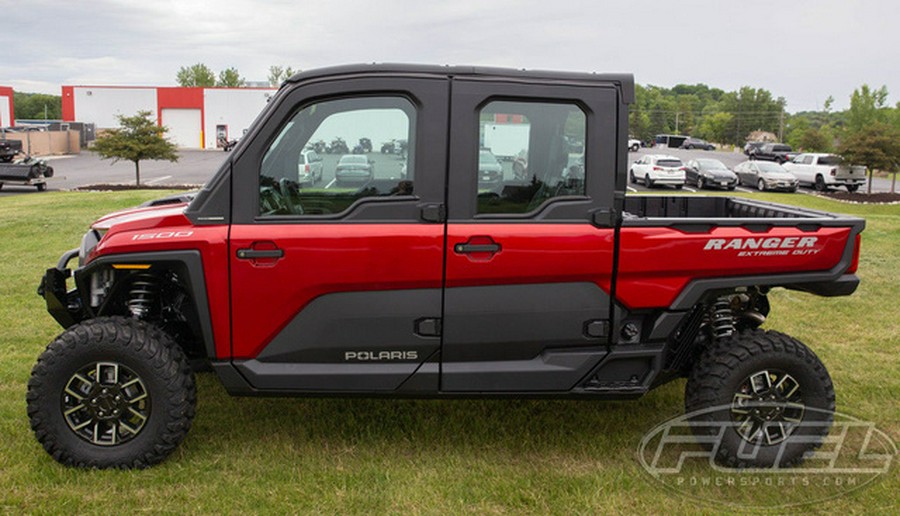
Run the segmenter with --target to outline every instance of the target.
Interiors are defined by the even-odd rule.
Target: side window
[[[302,108],[292,116],[269,147],[262,161],[259,178],[259,216],[282,215],[329,215],[342,213],[360,199],[385,196],[412,195],[414,190],[414,160],[415,108],[406,98],[376,96],[321,101]]]
[[[532,212],[548,200],[556,197],[585,195],[585,148],[586,118],[584,113],[576,104],[503,101],[491,101],[481,109],[479,120],[479,142],[477,176],[478,185],[477,214],[522,214]]]

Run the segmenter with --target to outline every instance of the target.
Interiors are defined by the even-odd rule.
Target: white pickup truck
[[[805,153],[799,155],[792,160],[783,164],[784,168],[797,177],[800,183],[814,186],[819,191],[824,191],[831,187],[844,186],[850,192],[854,192],[865,182],[867,169],[863,166],[846,164],[840,156],[834,154],[812,153]]]

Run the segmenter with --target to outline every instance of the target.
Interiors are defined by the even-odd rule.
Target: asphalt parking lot
[[[107,160],[100,160],[93,152],[83,152],[75,156],[52,157],[47,162],[55,169],[54,177],[48,180],[47,190],[68,190],[94,184],[133,184],[135,179],[134,167],[131,162],[112,163]],[[202,185],[216,173],[229,154],[221,151],[186,150],[179,153],[179,162],[157,161],[141,161],[141,182],[147,185]],[[673,149],[656,149],[644,148],[635,153],[629,152],[629,164],[643,155],[661,153],[675,156],[685,160],[702,157],[718,159],[730,168],[747,159],[742,153],[732,152]],[[376,152],[369,155],[375,162],[375,172],[377,178],[399,177],[401,161],[396,155],[382,155]],[[0,192],[0,198],[13,195],[37,194],[37,188],[5,184]],[[339,155],[324,155],[325,162],[322,185],[329,185],[334,177],[334,169]],[[890,179],[876,178],[873,182],[873,191],[890,191]],[[629,184],[628,192],[648,191],[644,185]],[[675,190],[670,187],[651,188],[651,191],[662,193]],[[689,192],[696,191],[695,187],[687,186],[683,189]],[[751,188],[737,187],[740,191],[753,192]],[[810,190],[802,188],[799,192],[809,192]]]

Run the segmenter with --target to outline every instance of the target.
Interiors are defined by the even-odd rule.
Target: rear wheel
[[[33,368],[27,391],[27,409],[32,428],[38,440],[53,458],[64,465],[103,468],[143,468],[164,460],[185,437],[191,425],[196,397],[194,379],[187,359],[179,346],[165,333],[149,323],[123,317],[105,317],[86,321],[70,328],[49,345]]]
[[[845,186],[848,192],[852,193],[856,192],[859,188],[859,184],[849,184]]]
[[[650,175],[645,175],[644,181],[646,186],[649,188],[653,188],[655,186],[654,181],[648,176]]]
[[[717,463],[732,467],[751,467],[766,468],[791,466],[801,462],[807,453],[820,446],[831,425],[835,403],[833,384],[825,367],[815,354],[799,341],[785,334],[754,329],[718,341],[703,352],[692,370],[686,386],[685,407],[691,417],[692,431],[713,449]],[[716,442],[710,444],[710,436],[718,436]]]
[[[637,152],[639,149],[639,145],[637,144],[635,144],[631,146],[630,149],[632,152]]]
[[[40,183],[36,185],[37,191],[41,192],[45,191],[46,187],[46,184],[42,183]]]
[[[630,183],[635,184],[637,183],[637,180],[634,174],[634,172],[635,171],[631,170],[629,172],[629,177]]]

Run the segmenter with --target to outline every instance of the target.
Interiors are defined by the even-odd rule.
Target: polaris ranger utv
[[[827,296],[849,295],[858,287],[856,272],[863,220],[741,198],[690,196],[626,196],[628,105],[634,101],[633,76],[454,67],[367,65],[306,71],[288,79],[212,179],[191,202],[144,207],[104,216],[44,275],[38,292],[64,331],[40,356],[28,384],[27,401],[31,427],[48,453],[63,464],[87,467],[145,467],[161,461],[185,438],[195,411],[194,363],[209,366],[232,395],[304,396],[636,398],[675,378],[687,377],[686,410],[707,409],[697,419],[728,422],[715,453],[720,462],[735,466],[781,466],[796,463],[827,434],[835,398],[830,376],[814,353],[793,337],[760,328],[770,309],[766,293],[777,286]],[[407,154],[359,154],[359,168],[376,171],[355,184],[338,185],[335,176],[339,155],[322,155],[324,179],[316,185],[301,184],[299,157],[318,141],[354,141],[364,136],[377,141],[408,141]],[[523,125],[516,163],[502,162],[501,183],[479,188],[479,159],[487,128],[500,123]]]

